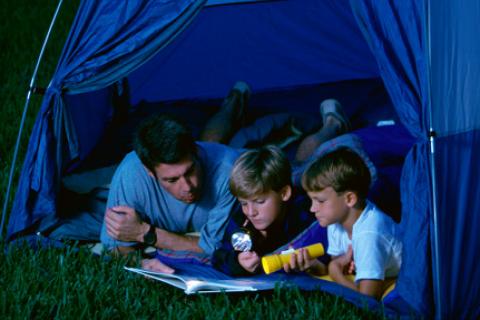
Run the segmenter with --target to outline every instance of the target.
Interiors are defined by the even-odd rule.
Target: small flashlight
[[[234,249],[235,250],[244,252],[252,250],[253,244],[252,238],[249,231],[245,229],[240,229],[240,230],[232,234],[231,239],[231,243]]]

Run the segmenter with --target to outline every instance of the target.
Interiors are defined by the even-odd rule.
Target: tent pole
[[[40,63],[43,57],[45,49],[62,4],[64,0],[59,0],[44,41],[41,48],[36,64],[30,83],[29,88],[27,94],[22,116],[17,137],[12,161],[10,169],[9,178],[7,186],[7,189],[3,205],[2,216],[0,228],[0,240],[4,239],[4,226],[7,210],[9,199],[10,191],[15,170],[15,166],[18,154],[19,147],[24,126],[29,105],[32,92],[34,91],[36,78]]]
[[[439,320],[442,316],[442,308],[440,280],[440,261],[439,257],[440,253],[439,244],[437,196],[436,183],[435,148],[435,137],[436,135],[433,124],[432,100],[431,93],[431,58],[432,60],[431,51],[431,5],[430,0],[426,0],[427,23],[426,31],[428,51],[427,49],[428,59],[427,58],[428,66],[428,98],[429,128],[430,158],[431,183],[432,197],[433,223],[433,277],[435,309],[435,318]]]
[[[440,267],[439,254],[440,254],[438,234],[438,213],[437,204],[436,183],[435,156],[435,131],[430,127],[429,139],[430,143],[430,159],[432,191],[433,226],[434,238],[434,242],[433,246],[434,248],[433,257],[434,267],[433,265],[434,277],[434,282],[435,308],[435,318],[440,319],[442,314],[441,311],[442,302],[441,304],[440,279]]]

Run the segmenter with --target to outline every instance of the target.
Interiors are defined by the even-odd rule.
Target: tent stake
[[[12,161],[10,169],[9,178],[7,186],[7,189],[3,205],[2,216],[0,228],[0,239],[1,241],[4,237],[3,233],[5,220],[9,199],[10,191],[15,170],[16,163],[21,137],[23,130],[27,113],[31,95],[35,87],[34,87],[36,78],[40,63],[43,57],[45,49],[55,22],[61,7],[63,0],[59,0],[59,2],[55,11],[44,41],[41,48],[34,71],[32,76],[27,94],[22,116],[17,137]]]

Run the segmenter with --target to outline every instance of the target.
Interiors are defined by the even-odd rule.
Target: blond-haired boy
[[[289,161],[279,148],[272,146],[267,146],[261,148],[248,151],[241,155],[234,164],[230,178],[230,189],[232,193],[239,201],[242,211],[234,213],[228,224],[222,247],[214,252],[213,263],[215,267],[227,274],[234,275],[247,275],[261,272],[261,257],[286,244],[316,220],[298,204],[299,197],[294,199],[291,181],[291,167]],[[241,252],[234,250],[231,241],[232,235],[240,230],[249,234],[253,241],[253,247],[249,250]],[[326,231],[322,238],[326,239]]]

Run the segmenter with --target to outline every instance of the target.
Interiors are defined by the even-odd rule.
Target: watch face
[[[151,246],[155,246],[157,238],[156,236],[155,229],[156,228],[152,228],[144,235],[143,239],[145,244]]]

